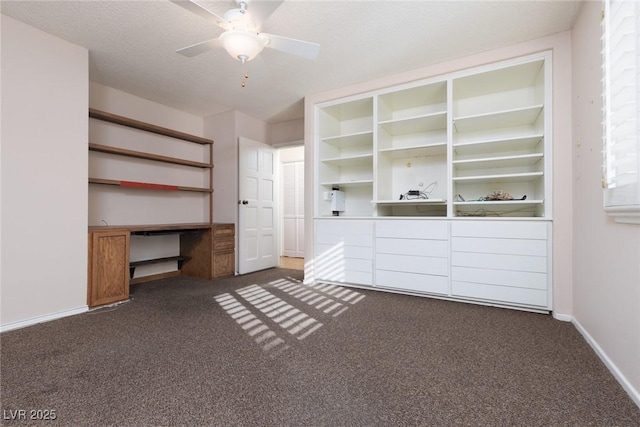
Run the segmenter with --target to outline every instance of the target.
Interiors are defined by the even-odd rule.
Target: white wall
[[[277,123],[275,123],[270,126],[270,134],[269,136],[271,145],[278,146],[286,146],[294,144],[299,144],[304,138],[304,119],[298,119]]]
[[[204,118],[204,136],[214,140],[214,172],[213,176],[214,190],[214,205],[213,214],[214,222],[221,223],[234,223],[238,227],[238,137],[245,137],[261,143],[271,143],[268,139],[269,127],[267,123],[247,115],[241,112],[233,110]],[[238,235],[236,231],[236,267],[238,264]]]
[[[326,92],[310,95],[305,98],[305,175],[307,202],[305,208],[305,255],[307,260],[313,259],[313,235],[314,189],[313,185],[314,145],[313,123],[314,104],[425,78],[547,50],[553,49],[553,157],[554,161],[553,174],[553,279],[553,306],[554,314],[566,318],[570,318],[572,307],[572,219],[571,126],[567,125],[571,120],[571,32],[565,32],[507,47],[465,57],[403,73]],[[305,282],[313,281],[312,267],[305,272]]]
[[[619,373],[621,380],[640,406],[640,226],[616,223],[603,211],[603,192],[601,188],[602,159],[601,120],[601,68],[600,19],[601,3],[586,1],[572,31],[573,41],[573,165],[574,205],[573,256],[574,281],[573,314],[576,324],[610,364],[611,368]]]
[[[88,51],[2,15],[1,19],[2,61],[2,222],[1,324],[2,331],[86,310],[87,278],[87,165]]]

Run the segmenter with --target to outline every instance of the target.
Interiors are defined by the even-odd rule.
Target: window
[[[603,178],[605,210],[616,218],[617,222],[640,223],[640,43],[640,2],[633,0],[604,0],[604,11],[602,23],[603,57],[603,105],[604,173]]]

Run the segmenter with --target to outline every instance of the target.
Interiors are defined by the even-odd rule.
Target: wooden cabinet
[[[212,268],[213,272],[212,279],[235,275],[235,227],[233,223],[226,224],[218,223],[213,225],[212,233],[213,239]]]
[[[88,264],[88,299],[87,304],[91,307],[123,301],[129,298],[129,256],[130,232],[124,228],[119,230],[95,231],[88,234],[89,259]]]
[[[188,262],[183,265],[182,274],[189,276],[212,279],[235,275],[235,226],[231,223],[214,223],[211,229],[201,233],[187,234],[183,235],[180,242],[181,250],[181,254],[191,258]]]

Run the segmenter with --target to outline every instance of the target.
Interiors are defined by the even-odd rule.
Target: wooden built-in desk
[[[93,307],[125,300],[129,297],[129,285],[156,280],[181,274],[210,280],[235,274],[235,229],[234,224],[189,223],[184,224],[134,225],[102,226],[90,226],[88,236],[89,257],[88,264],[88,306]],[[151,235],[180,234],[180,254],[174,257],[161,258],[130,262],[129,257],[130,235]],[[133,279],[133,274],[136,266],[177,260],[179,270]]]

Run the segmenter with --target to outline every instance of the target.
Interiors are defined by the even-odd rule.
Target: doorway
[[[279,149],[280,169],[280,210],[281,214],[280,259],[279,267],[304,270],[304,146],[293,146]]]

